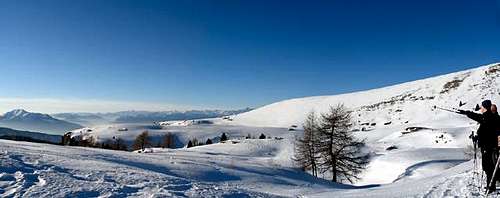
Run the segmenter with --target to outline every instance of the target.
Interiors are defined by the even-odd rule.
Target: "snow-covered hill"
[[[196,121],[186,121],[169,122],[173,125],[161,126],[154,124],[121,123],[101,125],[93,127],[89,127],[78,129],[72,131],[72,137],[80,136],[82,140],[92,136],[99,142],[104,142],[108,140],[112,140],[119,138],[125,141],[130,146],[132,146],[134,139],[140,134],[147,130],[154,145],[156,145],[162,141],[162,136],[169,133],[173,134],[175,137],[175,147],[178,148],[185,147],[190,139],[197,138],[200,142],[204,142],[209,138],[215,142],[219,142],[220,137],[222,133],[226,133],[231,139],[245,139],[246,136],[258,137],[262,133],[274,138],[275,137],[279,137],[288,136],[295,133],[290,133],[287,128],[264,127],[256,127],[229,125],[207,124],[198,123],[198,121],[207,121],[205,120],[200,120]]]
[[[24,130],[38,132],[42,132],[52,134],[62,134],[68,131],[83,127],[77,124],[57,119],[54,118],[47,114],[37,113],[28,112],[22,109],[17,109],[6,113],[0,117],[0,127],[13,128],[11,129]]]
[[[205,146],[189,149],[155,149],[153,153],[138,153],[75,147],[68,147],[0,140],[0,197],[275,197],[305,194],[311,191],[326,190],[332,188],[353,188],[345,185],[333,184],[314,177],[286,166],[280,166],[280,160],[275,158],[277,149],[287,143],[279,140],[248,140],[235,144],[230,143]],[[257,152],[246,152],[253,149]]]
[[[475,167],[467,149],[471,142],[467,136],[478,127],[476,123],[461,115],[437,110],[432,106],[456,107],[472,109],[484,99],[492,99],[494,103],[500,101],[500,64],[491,64],[478,68],[373,90],[333,96],[322,96],[288,100],[268,105],[252,111],[228,117],[198,120],[186,120],[139,124],[135,123],[115,123],[74,130],[74,136],[92,136],[101,142],[119,137],[130,144],[137,135],[148,130],[154,145],[159,141],[161,136],[170,133],[176,135],[177,149],[151,148],[152,153],[124,152],[75,147],[65,147],[6,141],[0,140],[0,190],[0,196],[28,196],[57,197],[70,195],[83,197],[144,196],[161,197],[314,197],[480,197],[481,187],[485,182],[480,180],[480,165]],[[343,103],[353,110],[355,136],[367,142],[364,151],[371,154],[370,162],[361,175],[361,179],[352,185],[332,184],[325,180],[314,178],[295,167],[292,158],[294,151],[294,137],[303,134],[300,126],[306,114],[312,110],[321,113],[337,103]],[[182,148],[193,137],[203,142],[208,138],[214,139],[215,144],[190,148]],[[224,132],[233,140],[220,144],[217,138]],[[249,134],[255,138],[262,133],[272,139],[244,139]],[[330,175],[319,175],[326,178]]]
[[[215,144],[187,149],[153,149],[153,153],[137,153],[87,148],[50,145],[0,140],[0,197],[7,197],[378,197],[382,198],[399,197],[472,197],[479,196],[481,191],[474,185],[472,163],[468,162],[445,170],[434,175],[416,180],[410,180],[384,185],[353,186],[331,183],[325,180],[315,178],[297,169],[282,163],[283,159],[278,156],[285,154],[280,152],[290,142],[279,140],[245,140],[238,143]]]
[[[62,136],[58,135],[53,135],[42,133],[33,132],[16,130],[13,129],[0,127],[0,139],[18,140],[23,141],[39,142],[56,144],[60,144]]]
[[[353,115],[358,123],[375,123],[379,126],[389,122],[393,124],[417,124],[443,118],[448,119],[450,114],[443,112],[433,112],[433,105],[448,107],[458,107],[460,101],[466,104],[460,108],[471,110],[484,99],[490,99],[494,102],[500,102],[500,80],[500,63],[495,63],[477,68],[425,79],[372,90],[329,96],[321,96],[292,99],[274,103],[234,117],[233,123],[242,125],[257,126],[288,127],[292,125],[301,125],[307,113],[313,111],[321,113],[327,111],[329,107],[339,103],[343,103],[354,111]]]

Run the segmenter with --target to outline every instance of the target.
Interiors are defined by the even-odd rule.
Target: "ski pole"
[[[487,186],[486,195],[488,195],[490,188],[494,183],[496,178],[495,175],[496,177],[496,173],[498,169],[500,162],[500,157],[497,157],[497,161],[496,164],[491,180]]]
[[[434,106],[434,109],[437,109],[450,112],[455,113],[460,113],[456,110],[458,109],[453,108],[453,110],[448,109],[436,106]]]

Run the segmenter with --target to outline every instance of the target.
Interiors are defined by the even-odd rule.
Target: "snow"
[[[2,177],[0,196],[20,195],[28,197],[57,197],[72,196],[77,193],[76,197],[100,196],[104,197],[115,196],[132,196],[141,197],[153,195],[157,197],[173,196],[206,197],[239,196],[266,197],[285,196],[302,193],[316,189],[325,189],[342,186],[323,181],[291,168],[276,166],[269,168],[269,163],[273,163],[273,157],[264,155],[255,156],[235,153],[231,155],[221,154],[235,146],[230,143],[209,145],[211,151],[206,151],[200,147],[195,149],[154,149],[154,153],[136,153],[87,148],[69,147],[0,140],[0,168]],[[257,141],[269,143],[276,140],[242,140],[239,144],[246,146],[253,147]],[[272,149],[263,153],[273,153]]]
[[[412,181],[400,182],[389,185],[383,185],[376,187],[354,189],[352,190],[344,190],[334,189],[324,192],[309,195],[308,197],[331,197],[333,194],[336,197],[366,197],[368,196],[373,198],[406,197],[480,197],[484,191],[478,189],[476,181],[474,181],[472,176],[474,172],[471,170],[472,162],[466,162],[446,170],[437,175],[421,179],[418,181]]]
[[[13,129],[0,127],[0,138],[11,137],[25,138],[29,138],[37,141],[41,141],[50,143],[59,144],[61,141],[61,136],[42,133],[24,131],[14,130]]]
[[[6,113],[0,117],[0,127],[12,128],[12,129],[46,133],[53,134],[62,134],[70,130],[81,128],[82,126],[77,124],[56,119],[47,114],[37,113],[28,112],[22,109],[16,109]]]
[[[75,196],[80,197],[243,197],[447,197],[481,197],[480,166],[475,164],[465,152],[471,141],[467,136],[478,127],[476,123],[463,116],[435,109],[434,105],[457,108],[460,101],[466,103],[461,109],[473,109],[482,99],[492,99],[494,103],[499,101],[500,91],[495,85],[499,83],[500,73],[488,72],[500,68],[500,64],[492,64],[473,69],[373,90],[333,96],[321,96],[286,100],[234,116],[229,119],[217,118],[198,120],[167,121],[156,123],[131,123],[105,124],[73,131],[73,136],[94,136],[99,142],[119,137],[131,144],[136,136],[147,130],[155,144],[164,134],[171,133],[176,136],[176,149],[151,148],[146,152],[130,152],[19,142],[0,140],[0,196],[53,197]],[[302,134],[301,124],[307,113],[313,110],[321,113],[340,101],[353,110],[355,136],[366,141],[364,151],[370,154],[371,158],[367,168],[360,176],[360,180],[353,184],[337,184],[327,181],[329,174],[319,175],[326,179],[315,178],[297,169],[292,161],[294,137]],[[196,137],[201,143],[209,138],[214,140],[214,144],[189,148],[184,147],[187,141]],[[257,138],[262,132],[271,139],[244,139],[249,134]],[[231,140],[219,143],[219,136],[225,132]],[[288,130],[293,124],[298,126],[294,132]],[[408,127],[416,127],[420,130],[408,131]]]
[[[281,137],[296,133],[289,132],[287,128],[263,127],[255,127],[245,126],[227,125],[205,124],[196,124],[197,122],[172,121],[173,125],[159,127],[158,125],[152,123],[150,124],[132,123],[99,125],[95,127],[85,128],[72,131],[72,136],[83,136],[85,138],[92,136],[99,142],[120,138],[131,146],[135,138],[144,131],[148,131],[149,134],[154,145],[161,141],[162,136],[170,133],[174,135],[176,139],[175,144],[176,148],[178,148],[186,146],[188,141],[195,138],[204,143],[209,138],[216,142],[218,142],[222,133],[226,133],[231,139],[244,139],[249,134],[254,137],[258,137],[261,133],[268,134],[272,137]],[[189,124],[182,124],[184,123],[191,123]],[[127,129],[126,131],[121,129]]]
[[[22,109],[17,109],[13,110],[4,114],[3,117],[3,119],[13,119],[17,117],[23,117],[27,115],[28,113],[28,112]]]
[[[292,125],[296,125],[301,126],[303,121],[308,112],[313,111],[321,113],[326,112],[330,106],[342,103],[353,110],[356,119],[365,122],[375,122],[380,125],[388,121],[392,121],[398,124],[408,121],[411,123],[419,123],[445,117],[449,118],[453,116],[446,112],[436,112],[430,111],[434,105],[446,107],[457,107],[460,101],[466,103],[463,109],[472,109],[484,99],[491,99],[498,102],[500,98],[500,89],[492,85],[500,83],[500,72],[485,74],[485,72],[491,69],[500,68],[500,63],[488,65],[473,69],[425,79],[377,89],[338,95],[328,96],[321,96],[292,99],[278,102],[259,108],[255,110],[237,115],[232,123],[241,125],[256,126],[288,127]],[[459,86],[445,93],[441,93],[444,89],[444,85],[456,79],[463,79]],[[374,109],[369,105],[378,105]],[[399,109],[402,112],[395,112]],[[432,116],[428,116],[431,112]]]

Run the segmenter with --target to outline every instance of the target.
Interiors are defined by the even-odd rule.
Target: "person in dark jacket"
[[[488,185],[490,181],[491,181],[495,167],[498,156],[498,137],[500,134],[500,125],[498,115],[493,113],[491,110],[492,104],[490,100],[486,100],[481,103],[482,107],[481,110],[482,114],[478,114],[471,111],[460,110],[459,113],[464,114],[468,117],[478,122],[480,125],[477,131],[478,141],[478,146],[480,147],[482,156],[482,165],[483,171],[486,173]],[[489,186],[489,191],[492,192],[496,190],[495,185]]]
[[[500,123],[500,115],[498,113],[497,106],[494,104],[492,104],[491,109],[492,112],[496,118],[496,122],[499,123]],[[498,169],[495,177],[497,182],[500,182],[500,172]],[[498,152],[499,150],[499,154],[500,156],[500,136],[497,137],[498,141],[499,144],[497,148],[499,149]],[[498,154],[497,157],[499,157]]]

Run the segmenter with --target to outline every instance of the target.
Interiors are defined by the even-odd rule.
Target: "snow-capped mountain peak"
[[[65,121],[54,118],[48,114],[38,113],[29,112],[23,109],[16,109],[5,113],[1,118],[0,116],[0,127],[4,127],[16,129],[21,130],[35,131],[39,132],[56,133],[61,133],[66,132],[65,131],[83,127],[80,125]]]
[[[32,120],[46,120],[55,119],[50,116],[46,114],[39,113],[35,113],[29,112],[23,109],[15,109],[4,114],[2,118],[0,119],[5,120],[27,120],[25,119]]]
[[[3,118],[6,119],[12,119],[18,117],[23,117],[27,115],[28,114],[30,113],[23,109],[15,109],[13,110],[8,112],[3,115]]]

